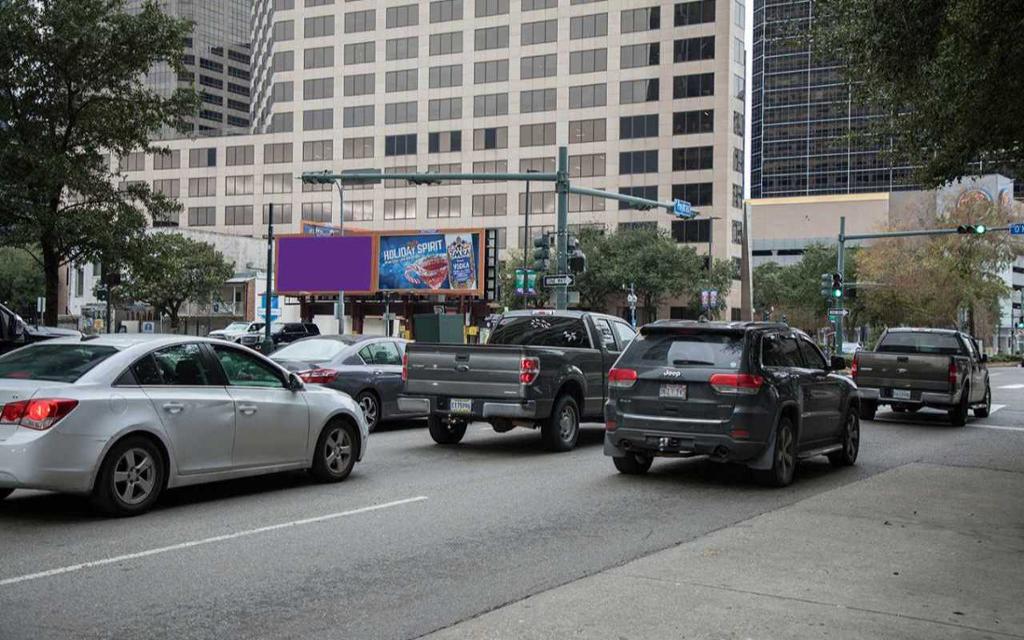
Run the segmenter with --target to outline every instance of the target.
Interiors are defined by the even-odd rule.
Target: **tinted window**
[[[629,345],[621,359],[622,363],[634,366],[705,367],[738,370],[742,362],[743,346],[743,335],[730,333],[659,333],[638,335]]]
[[[766,367],[803,367],[803,363],[796,340],[790,336],[783,336],[776,334],[764,336],[762,343],[762,364]]]
[[[401,356],[395,344],[391,342],[378,342],[363,347],[359,352],[360,357],[368,364],[379,365],[401,365]]]
[[[7,378],[33,380],[41,380],[72,383],[105,359],[117,352],[114,347],[83,344],[51,345],[43,344],[29,347],[0,357],[0,378]]]
[[[799,340],[799,349],[806,367],[813,369],[819,369],[823,370],[828,368],[826,362],[820,352],[815,346],[805,339]]]
[[[488,342],[490,344],[590,348],[591,344],[582,319],[576,318],[545,316],[519,316],[503,318],[493,332]]]
[[[201,386],[212,384],[212,377],[199,345],[194,343],[171,346],[155,351],[152,355],[153,364],[147,365],[144,358],[137,363],[135,368],[136,376],[141,384],[156,385]]]
[[[320,332],[316,324],[308,323],[303,325],[306,331],[309,335],[319,335]]]
[[[621,322],[614,323],[614,328],[618,336],[620,344],[624,347],[628,345],[635,337],[638,333],[630,326]]]
[[[616,343],[612,329],[608,321],[604,319],[596,319],[595,324],[604,347],[609,350],[615,351],[619,350]]]
[[[929,354],[958,355],[962,353],[963,347],[955,334],[923,332],[911,332],[907,331],[887,333],[880,342],[876,349],[880,352],[914,353]]]
[[[251,355],[232,348],[216,346],[214,348],[218,359],[230,385],[250,387],[272,387],[279,388],[283,386],[283,382],[279,374],[273,367]]]

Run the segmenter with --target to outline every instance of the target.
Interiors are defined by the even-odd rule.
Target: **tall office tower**
[[[856,134],[866,131],[872,119],[872,114],[851,102],[850,89],[839,67],[821,59],[799,36],[806,33],[814,17],[813,0],[754,0],[752,74],[751,198],[881,192],[912,188],[912,167],[905,164],[893,164],[880,147],[857,138]]]
[[[192,35],[186,40],[186,49],[183,60],[186,71],[178,75],[166,62],[156,65],[147,75],[147,82],[153,87],[168,95],[177,88],[192,86],[200,93],[202,103],[198,112],[191,122],[192,129],[184,135],[208,136],[229,133],[248,133],[251,128],[250,101],[251,92],[250,83],[250,34],[252,19],[252,0],[162,0],[159,4],[164,12],[175,17],[190,20],[195,24]],[[129,12],[138,10],[143,0],[128,0],[126,7]],[[160,133],[163,138],[181,136],[180,132],[166,129]]]

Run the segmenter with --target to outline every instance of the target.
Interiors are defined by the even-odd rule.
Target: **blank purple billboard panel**
[[[282,292],[335,292],[340,291],[367,292],[372,290],[373,238],[368,236],[324,237],[296,236],[277,238],[277,278],[275,289]]]

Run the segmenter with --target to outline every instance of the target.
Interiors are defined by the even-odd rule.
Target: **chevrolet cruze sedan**
[[[325,387],[307,386],[296,376],[256,352],[223,341],[183,336],[148,336],[120,334],[91,339],[64,338],[27,346],[0,357],[0,500],[18,487],[90,495],[98,508],[113,516],[137,515],[151,508],[164,488],[305,468],[320,482],[344,480],[365,453],[368,431],[361,407],[347,395]]]

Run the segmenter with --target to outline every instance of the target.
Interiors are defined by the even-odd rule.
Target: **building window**
[[[540,191],[532,190],[530,194],[529,203],[530,215],[551,214],[555,212],[556,198],[556,193],[553,191]],[[526,202],[526,192],[519,192],[519,215],[524,215],[527,209]]]
[[[189,182],[188,193],[189,197],[211,197],[216,195],[216,177],[200,177],[196,178],[189,178]]]
[[[385,136],[385,156],[415,155],[417,151],[417,134],[407,134],[391,135]]]
[[[371,31],[375,29],[375,19],[376,13],[374,9],[365,10],[346,13],[344,16],[344,29],[345,33],[353,33]]]
[[[584,212],[602,211],[606,210],[606,199],[599,197],[569,193],[568,203],[569,212],[573,213]]]
[[[550,173],[555,172],[555,157],[538,157],[536,158],[520,158],[519,171],[521,173],[533,172]]]
[[[345,107],[343,110],[343,127],[348,128],[366,126],[372,126],[374,123],[374,105],[361,105],[363,106]]]
[[[521,125],[519,139],[520,147],[551,145],[555,145],[555,137],[556,125],[553,123],[545,123]]]
[[[462,118],[462,98],[442,98],[440,99],[433,99],[428,101],[428,121],[438,121]]]
[[[474,195],[472,199],[472,210],[471,215],[475,217],[499,217],[507,215],[507,194],[496,194]]]
[[[508,70],[509,62],[506,58],[505,60],[499,60],[480,62],[474,63],[474,83],[479,84],[499,82],[503,82],[508,80]]]
[[[557,0],[522,0],[521,7],[521,11],[530,11],[557,7]]]
[[[304,21],[304,37],[307,38],[330,36],[334,35],[334,15],[323,15],[325,16],[307,17]],[[348,17],[346,16],[346,24]]]
[[[735,219],[732,223],[732,244],[742,244],[743,240],[743,235],[744,227],[743,222]]]
[[[314,110],[305,110],[303,113],[303,130],[307,131],[312,130],[321,130],[333,128],[333,109],[316,109]]]
[[[714,131],[714,110],[696,110],[692,111],[677,112],[673,113],[673,135],[695,134],[702,133],[710,133]]]
[[[292,147],[292,143],[269,143],[264,144],[263,157],[264,164],[269,164],[291,162],[293,158]]]
[[[655,6],[621,11],[621,33],[632,33],[660,29],[660,7]]]
[[[569,108],[572,109],[605,106],[607,103],[607,85],[603,83],[597,84],[569,87]]]
[[[600,176],[606,176],[606,156],[602,153],[592,154],[575,155],[569,157],[569,176],[576,178]]]
[[[346,159],[372,158],[374,154],[374,139],[371,137],[362,137],[360,138],[347,138],[343,140],[343,158]]]
[[[651,137],[657,137],[659,134],[659,114],[648,114],[650,115],[628,116],[619,117],[620,133],[620,139],[635,139]]]
[[[427,202],[427,218],[454,218],[461,217],[461,200],[460,196],[441,196],[437,197],[428,197]]]
[[[225,195],[229,196],[246,195],[252,195],[254,191],[254,177],[251,175],[245,175],[241,176],[229,176],[225,177]]]
[[[325,140],[307,141],[303,142],[303,161],[316,161],[333,160],[333,140]]]
[[[417,168],[414,164],[409,166],[402,166],[388,167],[384,169],[384,174],[403,173],[413,173],[417,172]],[[406,180],[391,180],[384,178],[383,183],[385,188],[403,188],[411,186]]]
[[[416,219],[416,198],[404,198],[402,199],[384,199],[384,220]]]
[[[216,148],[202,148],[200,149],[191,149],[189,152],[189,168],[215,167],[217,165],[216,156]]]
[[[675,40],[673,43],[673,62],[677,63],[713,59],[715,54],[715,36],[704,36],[691,38]]]
[[[344,50],[344,62],[346,65],[351,64],[362,64],[375,62],[375,42],[364,42],[362,43],[354,43],[345,45]]]
[[[385,44],[386,56],[386,60],[394,60],[409,59],[418,57],[418,37],[414,36],[411,37],[399,38],[387,40]]]
[[[274,113],[271,118],[271,121],[268,128],[268,132],[272,133],[291,132],[293,129],[293,113],[289,112],[283,113]]]
[[[508,93],[496,94],[480,95],[474,97],[474,117],[480,117],[508,115]]]
[[[254,165],[254,145],[242,145],[240,146],[230,146],[226,148],[226,166]]]
[[[292,220],[292,207],[291,203],[274,203],[272,204],[264,204],[262,212],[262,223],[266,226],[269,222],[271,207],[273,207],[273,224],[290,224]]]
[[[410,102],[390,103],[385,105],[385,124],[398,124],[412,122],[416,122],[418,116],[417,111],[417,102],[411,100]]]
[[[474,33],[474,49],[478,51],[504,48],[508,48],[509,42],[509,27],[506,25],[476,29]]]
[[[293,178],[291,173],[277,173],[275,174],[264,174],[263,179],[263,194],[271,194],[292,193]]]
[[[556,76],[557,70],[557,54],[546,54],[548,55],[531,56],[521,58],[521,71],[520,75],[521,79],[530,79]]]
[[[414,90],[418,88],[418,69],[409,69],[405,70],[386,72],[385,76],[386,92],[400,92]]]
[[[569,144],[606,141],[606,119],[597,119],[570,121],[569,126]]]
[[[657,150],[643,150],[639,151],[620,152],[619,157],[619,171],[620,175],[624,175],[648,173],[658,173],[658,154]]]
[[[734,111],[733,116],[733,126],[734,134],[740,136],[744,136],[745,128],[745,124],[744,117],[743,113]]]
[[[294,70],[294,51],[289,50],[290,51],[275,52],[272,59],[272,70],[276,72],[290,71]]]
[[[307,202],[301,204],[301,220],[312,222],[328,223],[332,222],[332,202]]]
[[[507,14],[509,13],[509,0],[476,0],[475,5],[475,17],[482,17]]]
[[[475,173],[507,173],[508,169],[508,160],[496,160],[494,161],[478,161],[473,163],[472,170]],[[493,184],[492,182],[485,180],[475,180],[474,183]]]
[[[230,226],[253,225],[253,205],[230,205],[225,207],[225,225]]]
[[[620,104],[628,104],[648,102],[655,102],[659,101],[660,87],[659,79],[655,78],[653,79],[629,80],[620,82]]]
[[[436,163],[436,164],[427,164],[427,172],[432,173],[462,173],[462,165],[459,163]],[[444,181],[445,186],[462,184],[462,181]]]
[[[418,17],[418,6],[414,4],[386,8],[386,28],[397,28],[402,27],[415,26],[419,24]]]
[[[527,113],[549,111],[555,110],[556,106],[556,90],[555,88],[524,91],[520,93],[520,113]]]
[[[441,132],[432,132],[428,134],[428,153],[439,153],[456,152],[461,151],[461,131],[445,131]]]
[[[550,42],[554,42],[557,37],[557,19],[546,20],[521,24],[521,45],[525,46]]]
[[[619,187],[620,194],[633,196],[650,200],[658,200],[657,186],[636,186],[632,187]],[[632,205],[620,201],[618,204],[618,210],[627,210],[636,209]]]
[[[161,170],[176,169],[180,168],[180,150],[171,150],[164,152],[158,152],[153,155],[153,166],[154,170]]]
[[[660,43],[656,42],[650,43],[643,43],[632,45],[625,45],[620,48],[620,68],[623,69],[635,68],[645,66],[655,66],[660,64]]]
[[[459,20],[463,19],[463,5],[462,0],[435,0],[429,4],[429,19],[430,23],[435,23]],[[387,213],[385,210],[385,219],[387,219]]]
[[[273,102],[289,102],[293,100],[293,82],[289,81],[285,82],[278,82],[273,84],[271,94]]]
[[[607,49],[594,49],[588,50],[570,52],[570,74],[602,72],[607,70]]]
[[[714,73],[704,73],[679,76],[673,77],[673,99],[679,99],[708,96],[714,95]]]
[[[311,69],[332,67],[334,63],[334,46],[326,46],[322,47],[308,48],[304,50],[304,69]]]
[[[216,207],[208,206],[206,207],[190,207],[187,214],[188,226],[192,227],[199,226],[214,226],[216,223]]]
[[[325,78],[309,79],[303,81],[303,100],[331,98],[334,96],[334,79],[330,77]]]
[[[674,27],[713,22],[715,21],[715,0],[698,0],[694,1],[677,3],[674,8]]]
[[[462,64],[430,67],[428,76],[430,88],[440,88],[458,86],[462,86]]]
[[[680,220],[672,222],[672,236],[675,241],[679,243],[706,243],[709,241],[711,232],[711,220],[707,219],[697,219],[695,220]]]
[[[286,20],[284,21],[279,21],[274,23],[272,29],[272,40],[275,42],[279,42],[288,41],[294,39],[294,21],[290,20]]]
[[[741,209],[743,208],[743,185],[733,184],[732,187],[732,205],[734,208]]]
[[[444,55],[462,53],[463,49],[463,35],[461,31],[435,34],[430,34],[429,45],[429,55],[433,56],[438,55]]]
[[[608,31],[608,13],[601,13],[590,15],[578,16],[570,18],[570,39],[579,39],[606,36]]]
[[[682,200],[689,202],[694,206],[713,206],[712,191],[713,187],[712,183],[688,183],[686,184],[677,184],[672,186],[672,198]]]
[[[152,191],[157,194],[160,194],[169,198],[179,198],[180,194],[180,183],[179,179],[159,179],[152,182]]]
[[[366,74],[346,75],[343,79],[343,91],[345,96],[352,96],[373,94],[375,90],[375,74],[371,73]]]
[[[372,200],[368,200],[356,201],[348,200],[343,203],[343,208],[342,213],[344,221],[350,222],[365,221],[369,221],[373,220],[374,209]]]
[[[686,171],[705,170],[713,168],[713,146],[699,146],[701,147],[677,148],[672,150],[672,171]]]
[[[474,129],[474,135],[473,146],[474,150],[503,149],[508,147],[507,135],[508,127],[493,127],[491,128]]]
[[[273,10],[276,11],[289,10],[294,9],[294,0],[273,0]]]
[[[741,149],[733,148],[733,170],[740,173],[744,172],[744,151]]]

